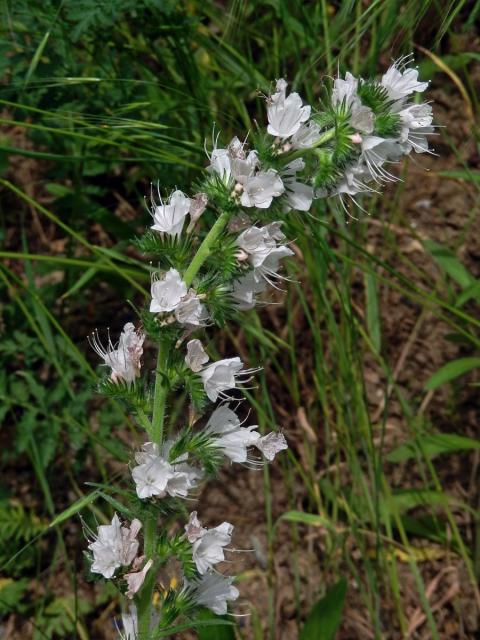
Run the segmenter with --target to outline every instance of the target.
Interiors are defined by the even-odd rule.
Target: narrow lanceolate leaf
[[[473,171],[465,169],[466,170],[449,170],[438,172],[437,175],[444,177],[457,179],[471,182],[476,183],[480,185],[480,171]]]
[[[426,489],[407,489],[403,490],[399,490],[389,497],[387,504],[389,510],[403,514],[419,506],[429,506],[450,504],[462,508],[469,510],[467,505],[444,492]]]
[[[323,527],[333,530],[335,526],[325,517],[320,515],[314,514],[305,513],[300,511],[290,511],[285,513],[281,516],[279,520],[287,520],[285,521],[300,523],[312,526]]]
[[[347,588],[347,581],[342,577],[336,584],[327,591],[326,595],[313,606],[307,617],[305,624],[300,633],[299,640],[333,640],[340,625]]]
[[[365,274],[366,298],[366,317],[368,332],[371,340],[376,351],[379,352],[381,348],[381,341],[380,318],[375,276],[371,274]]]
[[[49,527],[54,527],[68,519],[96,500],[100,495],[100,491],[97,490],[83,497],[78,500],[65,510],[57,516],[52,521],[49,525]]]
[[[480,280],[475,280],[472,284],[465,288],[459,295],[455,302],[455,307],[462,307],[465,303],[473,298],[478,302],[480,301]]]
[[[475,282],[474,278],[453,252],[449,249],[431,240],[426,240],[424,244],[426,248],[443,271],[463,288],[467,288]]]
[[[387,459],[390,462],[403,462],[412,458],[416,458],[418,454],[430,457],[434,457],[443,453],[450,453],[458,451],[480,449],[480,441],[455,434],[434,434],[423,436],[409,442],[405,443],[388,454]]]
[[[235,640],[235,634],[234,627],[232,624],[232,620],[225,616],[216,615],[208,610],[200,612],[198,622],[202,624],[212,623],[214,626],[208,626],[204,627],[200,626],[197,629],[198,640]]]
[[[480,357],[469,357],[465,358],[461,358],[448,363],[430,377],[425,385],[425,390],[433,390],[446,383],[459,377],[476,368],[480,368]]]

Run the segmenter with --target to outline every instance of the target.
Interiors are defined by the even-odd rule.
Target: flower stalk
[[[204,239],[186,271],[184,275],[184,281],[188,287],[191,285],[195,277],[205,261],[209,256],[213,246],[223,231],[228,222],[230,216],[229,212],[222,212]]]
[[[266,434],[236,414],[243,388],[250,388],[260,368],[250,368],[237,356],[211,361],[208,344],[198,338],[233,320],[240,311],[252,309],[270,288],[282,289],[282,261],[294,255],[281,228],[290,211],[309,212],[315,199],[333,197],[349,212],[343,199],[347,195],[355,206],[357,194],[371,192],[395,177],[385,166],[413,151],[420,153],[428,151],[427,134],[431,133],[431,107],[410,101],[411,94],[426,89],[405,59],[393,65],[379,81],[358,79],[349,74],[335,80],[329,105],[316,112],[295,93],[287,94],[287,83],[281,78],[267,101],[268,129],[252,133],[252,149],[235,137],[225,148],[213,147],[199,193],[188,196],[178,189],[167,197],[152,192],[149,208],[153,226],[136,244],[158,262],[158,270],[152,275],[151,292],[136,325],[127,322],[115,344],[109,335],[105,344],[97,332],[90,337],[91,344],[110,372],[98,387],[109,396],[123,400],[148,438],[132,456],[130,470],[136,495],[123,506],[133,521],[123,523],[115,513],[110,525],[100,525],[96,534],[89,530],[91,571],[115,582],[125,596],[120,637],[124,640],[164,637],[176,619],[193,620],[203,606],[222,616],[239,596],[233,577],[219,571],[232,549],[234,526],[225,520],[203,525],[195,510],[186,516],[185,499],[193,497],[226,460],[254,469],[263,468],[268,488],[267,464],[289,445],[280,429]],[[164,421],[171,397],[180,388],[189,401],[188,411],[180,412],[178,432],[165,435]],[[143,345],[158,344],[154,382],[142,370]],[[220,213],[208,232],[197,231],[199,219],[207,208]],[[265,499],[270,517],[271,497]],[[168,527],[161,524],[168,515]]]

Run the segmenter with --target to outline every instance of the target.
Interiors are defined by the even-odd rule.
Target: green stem
[[[155,571],[149,570],[142,589],[137,601],[138,625],[138,639],[147,640],[150,636],[150,628],[152,601],[155,582]],[[149,559],[155,556],[156,531],[157,519],[153,514],[149,513],[145,521],[144,536],[144,554]]]
[[[169,387],[165,380],[168,351],[171,345],[161,341],[158,350],[151,424],[145,415],[139,415],[151,438],[159,447],[163,443],[165,411]],[[197,273],[210,254],[213,245],[224,229],[230,216],[228,212],[224,212],[218,218],[203,241],[184,275],[184,281],[189,287]],[[139,639],[146,640],[150,637],[150,627],[152,600],[155,583],[155,571],[150,571],[147,576],[142,589],[137,599]],[[158,517],[150,512],[145,518],[144,527],[144,553],[147,558],[155,560]]]
[[[152,418],[148,432],[153,441],[160,447],[163,439],[165,411],[168,388],[164,380],[169,345],[161,342],[158,349]],[[155,583],[155,571],[149,571],[138,599],[138,624],[139,638],[146,640],[150,637],[150,627],[152,600]],[[153,513],[148,513],[144,522],[144,555],[149,559],[155,559],[158,517]]]
[[[184,275],[183,279],[187,287],[191,285],[196,275],[203,264],[210,254],[213,245],[224,229],[228,221],[230,216],[229,212],[223,212],[218,218],[203,241]]]
[[[153,412],[151,425],[152,427],[151,432],[152,440],[160,446],[163,440],[163,431],[165,412],[166,401],[168,392],[168,387],[165,383],[165,373],[168,344],[160,343],[158,351],[153,406]]]
[[[336,128],[332,126],[332,128],[325,131],[311,147],[296,150],[291,153],[287,153],[281,156],[280,157],[280,163],[283,167],[288,164],[294,160],[301,157],[305,157],[308,153],[313,151],[322,145],[334,138],[336,134]]]

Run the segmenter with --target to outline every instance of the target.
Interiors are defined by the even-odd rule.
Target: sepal
[[[191,258],[191,237],[185,235],[178,237],[165,234],[161,234],[153,231],[147,231],[143,236],[137,237],[132,242],[142,253],[154,256],[160,268],[165,269],[174,268],[182,272],[187,267]]]
[[[223,462],[224,457],[220,449],[215,446],[215,440],[208,434],[203,431],[193,432],[191,428],[184,428],[178,435],[169,452],[169,460],[173,461],[185,454],[187,454],[198,461],[207,474],[215,474]]]
[[[122,401],[131,408],[138,409],[145,411],[149,410],[151,403],[151,395],[149,390],[140,380],[132,384],[129,384],[123,381],[114,382],[109,378],[105,377],[98,382],[96,390],[99,394]]]
[[[209,401],[205,391],[203,383],[200,377],[192,371],[185,368],[183,380],[184,387],[190,398],[191,404],[197,413],[201,413]]]

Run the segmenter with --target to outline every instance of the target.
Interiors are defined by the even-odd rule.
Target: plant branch
[[[188,288],[191,285],[193,280],[203,264],[210,254],[213,245],[224,229],[230,217],[230,212],[222,212],[204,239],[186,271],[183,278]]]

